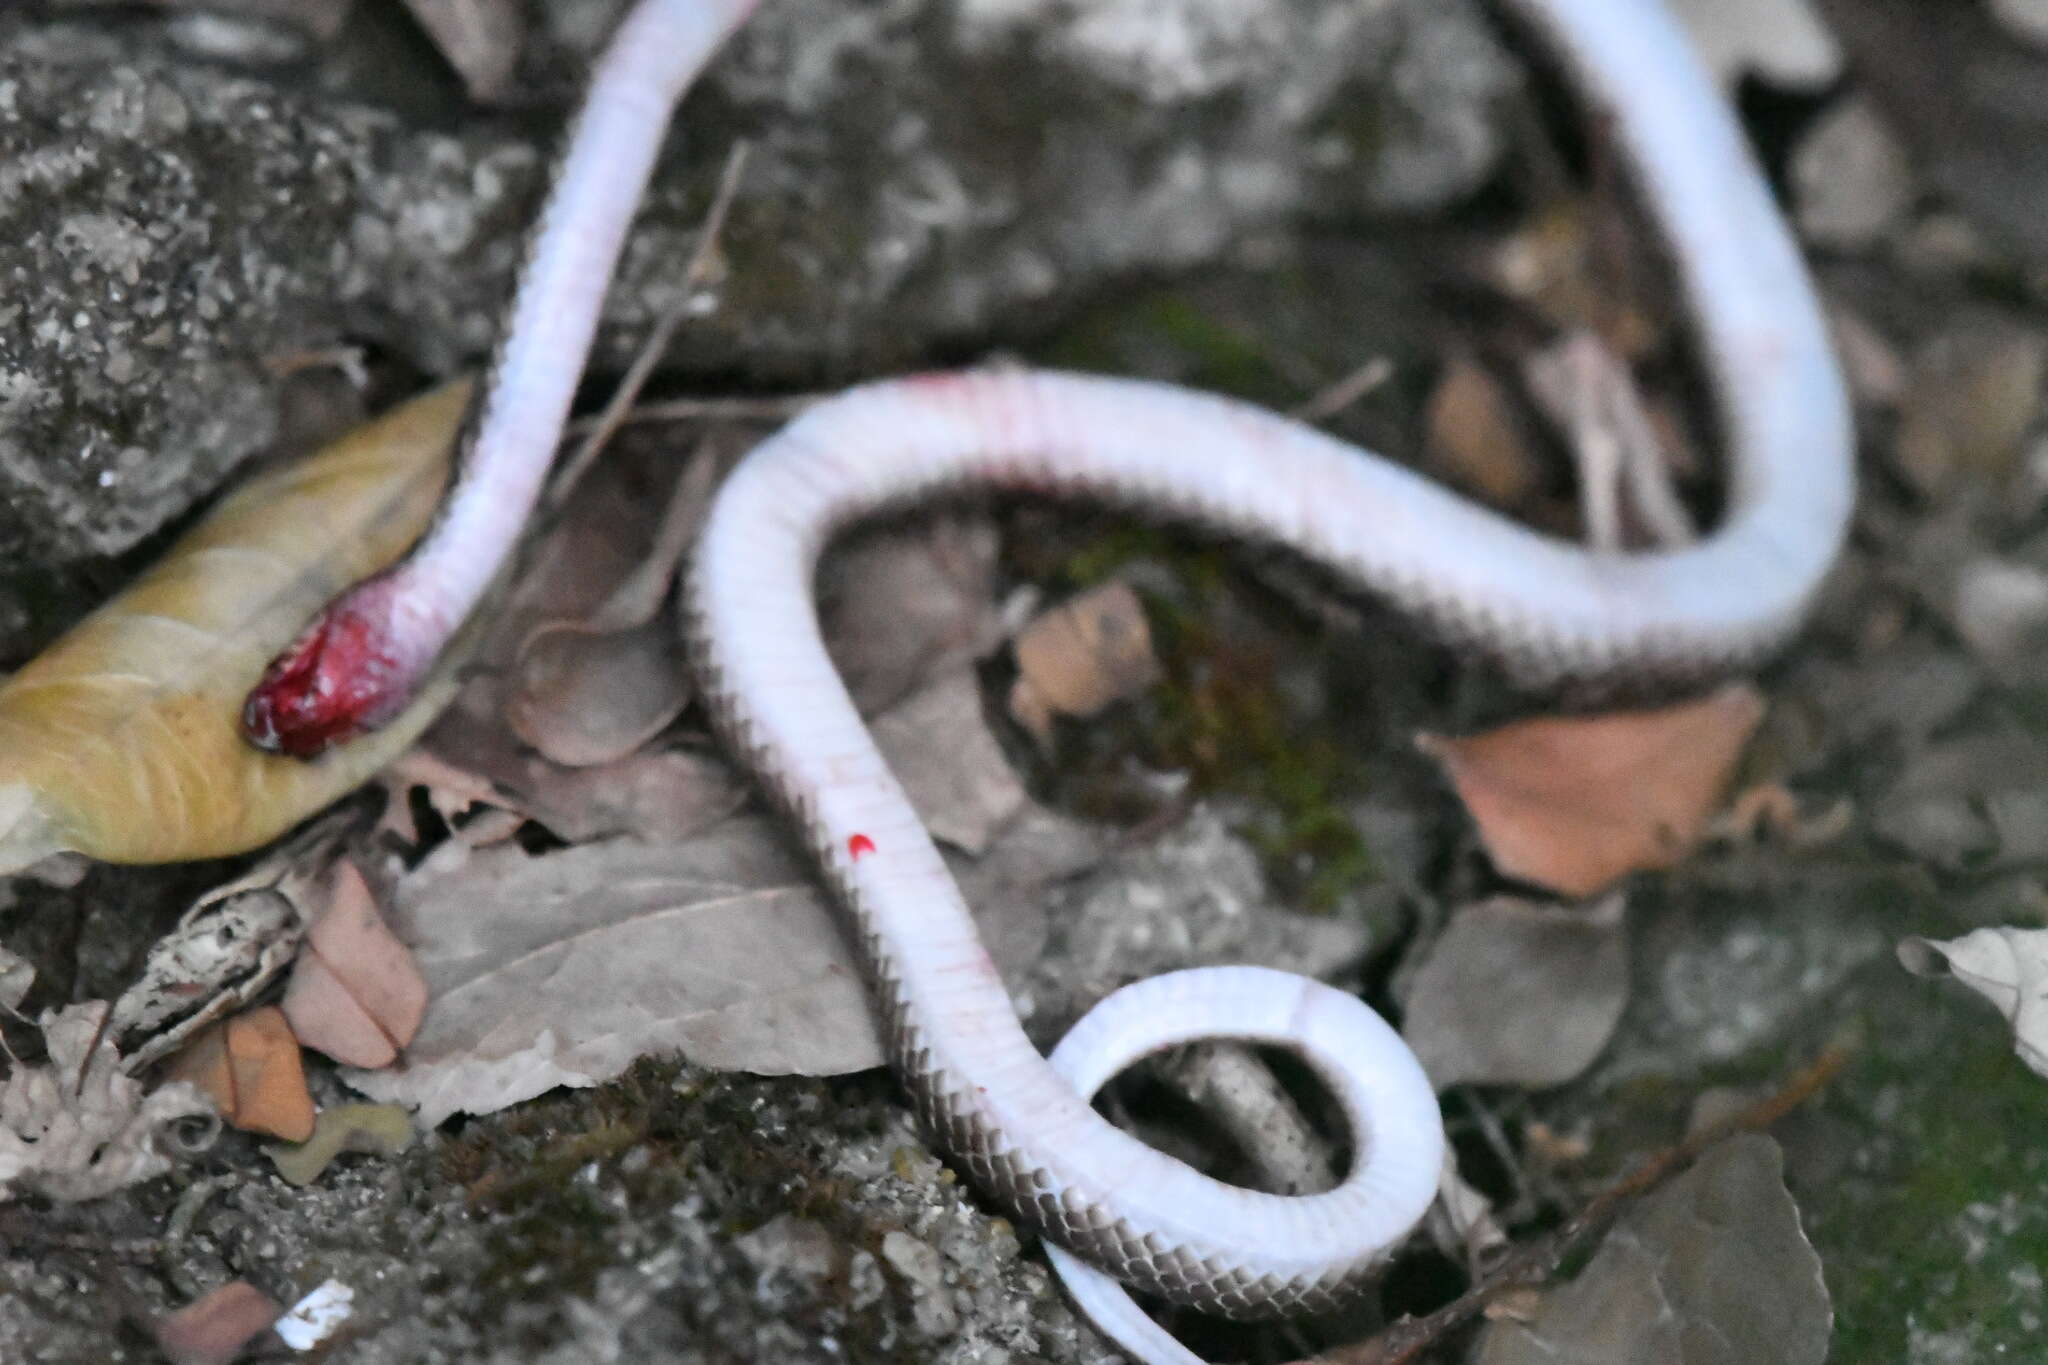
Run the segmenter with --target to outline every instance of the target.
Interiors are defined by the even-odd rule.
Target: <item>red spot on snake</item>
[[[243,735],[258,748],[299,758],[314,758],[330,747],[378,727],[401,709],[410,690],[395,657],[382,606],[382,580],[376,580],[334,602],[289,646],[274,659],[245,700],[240,718]]]
[[[864,855],[875,851],[875,844],[869,836],[861,833],[855,833],[849,838],[847,846],[850,858],[857,860]]]

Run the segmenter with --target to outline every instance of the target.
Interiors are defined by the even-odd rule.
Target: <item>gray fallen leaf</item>
[[[1724,85],[1731,85],[1752,71],[1772,84],[1809,89],[1825,88],[1841,74],[1843,61],[1841,50],[1828,26],[1814,13],[1809,0],[1677,0],[1673,7],[1707,64]]]
[[[374,1098],[416,1106],[423,1128],[457,1112],[488,1113],[560,1085],[588,1086],[617,1075],[642,1054],[677,1050],[702,1065],[770,1074],[832,1075],[881,1065],[883,1054],[859,968],[804,864],[763,818],[732,819],[687,842],[662,847],[612,840],[534,858],[509,845],[471,851],[455,846],[446,866],[432,859],[399,888],[392,928],[412,947],[431,990],[428,1013],[399,1070],[343,1072],[351,1085]]]
[[[1928,746],[1909,755],[1897,782],[1871,808],[1871,822],[1876,831],[1923,859],[1948,867],[1978,870],[2002,866],[2030,865],[2048,856],[2048,810],[2040,806],[2039,793],[2048,783],[2048,746],[2017,726],[1999,725]]]
[[[1851,249],[1869,246],[1906,219],[1918,191],[1906,152],[1875,109],[1864,99],[1850,98],[1830,109],[1802,138],[1791,159],[1789,174],[1801,236],[1813,243]]]
[[[1819,1365],[1827,1355],[1833,1315],[1818,1256],[1802,1232],[1796,1207],[1782,1182],[1783,1153],[1768,1136],[1742,1133],[1711,1148],[1684,1174],[1639,1201],[1608,1233],[1596,1255],[1572,1281],[1546,1291],[1532,1316],[1491,1322],[1473,1358],[1477,1365]]]
[[[1903,967],[1920,977],[1952,976],[1990,1001],[2014,1028],[2016,1052],[2031,1070],[2048,1077],[2048,930],[1991,926],[1945,942],[1910,936],[1900,942],[1896,951]]]
[[[873,721],[873,735],[888,764],[934,837],[977,856],[985,852],[1003,827],[1025,806],[1029,797],[985,721],[978,682],[971,668],[959,664],[940,673]]]
[[[964,514],[921,518],[912,526],[858,532],[828,553],[818,575],[821,630],[834,662],[862,713],[871,716],[889,707],[939,670],[984,655],[1003,638],[994,596],[997,537],[987,516]]]
[[[1588,909],[1558,908],[1503,895],[1459,910],[1410,982],[1403,1033],[1437,1088],[1466,1083],[1551,1087],[1576,1077],[1605,1047],[1627,1002],[1627,947],[1621,896],[1612,895]]]

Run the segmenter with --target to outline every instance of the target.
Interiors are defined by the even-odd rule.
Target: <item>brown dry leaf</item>
[[[483,105],[498,102],[506,95],[523,41],[526,13],[516,0],[405,0],[408,9],[461,77],[471,97]]]
[[[763,819],[734,819],[690,841],[662,847],[612,840],[533,858],[512,845],[472,851],[451,844],[400,886],[393,927],[412,948],[430,986],[431,1004],[402,1071],[352,1071],[348,1082],[371,1097],[415,1106],[426,1128],[457,1112],[489,1113],[559,1085],[591,1085],[617,1075],[644,1053],[679,1050],[698,1064],[770,1074],[833,1074],[880,1065],[883,1055],[863,981],[844,938],[793,847]]]
[[[1694,847],[1724,792],[1736,763],[1765,711],[1763,697],[1747,683],[1732,683],[1701,699],[1654,709],[1532,719],[1466,738],[1419,735],[1418,745],[1441,762],[1476,824],[1487,852],[1501,873],[1577,899],[1589,898],[1630,872],[1673,866]]]
[[[1009,698],[1010,713],[1043,744],[1051,742],[1054,716],[1090,718],[1116,702],[1137,695],[1162,677],[1141,600],[1127,583],[1112,579],[1036,616],[1018,635],[1014,644],[1018,675]]]
[[[1411,980],[1402,1032],[1437,1089],[1459,1084],[1508,1084],[1539,1089],[1575,1079],[1598,1055],[1614,1032],[1628,997],[1628,962],[1622,898],[1617,894],[1587,909],[1543,905],[1513,897],[1496,897],[1458,911]]]
[[[1501,382],[1477,358],[1463,352],[1452,355],[1430,396],[1425,412],[1426,446],[1431,470],[1493,507],[1511,510],[1522,506],[1538,487],[1543,475],[1524,423]]]
[[[545,620],[526,633],[515,652],[504,717],[512,731],[551,761],[567,766],[590,766],[614,761],[638,749],[678,715],[692,694],[680,633],[663,608],[680,561],[701,526],[721,466],[712,447],[704,442],[675,485],[648,551],[596,609],[586,615]]]
[[[212,1099],[224,1118],[233,1126],[300,1142],[314,1131],[314,1106],[306,1085],[298,1043],[279,1008],[266,1006],[240,1014],[200,1032],[166,1067],[166,1078],[191,1082]]]
[[[410,954],[387,927],[366,881],[351,859],[338,860],[330,873],[326,906],[307,933],[282,1002],[282,1009],[299,1041],[345,1064],[363,1067],[389,1066],[416,1034],[427,1004],[427,985]]]
[[[987,517],[959,513],[919,520],[914,526],[860,532],[827,556],[819,574],[820,616],[824,637],[835,665],[863,715],[875,716],[950,664],[972,660],[992,650],[1003,636],[994,597],[997,536]]]
[[[239,1357],[285,1313],[283,1307],[244,1280],[227,1283],[161,1319],[153,1330],[158,1346],[175,1365],[226,1365]]]
[[[408,814],[393,813],[408,806],[407,788],[423,785],[433,806],[449,821],[478,801],[538,822],[569,843],[626,835],[647,842],[674,842],[702,831],[738,809],[752,789],[719,757],[687,749],[657,749],[629,755],[604,766],[566,768],[504,741],[504,732],[458,703],[415,751],[422,763],[393,775],[387,821],[402,822],[408,844],[420,843]],[[457,831],[465,842],[478,843],[465,825]]]
[[[444,480],[448,447],[466,400],[467,386],[454,384],[405,405],[305,461],[262,475],[228,498],[138,580],[0,685],[0,874],[64,849],[119,863],[223,857],[264,843],[354,787],[411,743],[454,692],[452,677],[468,642],[452,645],[412,706],[386,728],[310,762],[263,753],[248,745],[236,728],[241,701],[268,661],[334,593],[395,559],[425,526]]]

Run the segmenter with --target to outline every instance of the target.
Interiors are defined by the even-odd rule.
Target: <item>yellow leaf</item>
[[[458,382],[415,399],[301,462],[263,475],[229,497],[134,583],[0,685],[0,874],[63,850],[115,862],[160,862],[228,855],[263,844],[355,787],[409,745],[452,695],[461,648],[449,649],[415,702],[386,728],[309,762],[262,753],[245,743],[236,726],[242,699],[268,662],[336,592],[396,559],[425,528],[446,478],[448,454],[469,390]]]

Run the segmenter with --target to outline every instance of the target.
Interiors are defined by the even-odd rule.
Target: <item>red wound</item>
[[[299,758],[313,758],[332,746],[375,728],[403,706],[402,684],[384,630],[343,598],[330,606],[295,642],[273,660],[245,700],[240,719],[244,736],[257,747]]]
[[[869,836],[861,833],[856,833],[849,838],[847,847],[850,857],[856,861],[865,854],[869,854],[875,852],[875,844]]]

